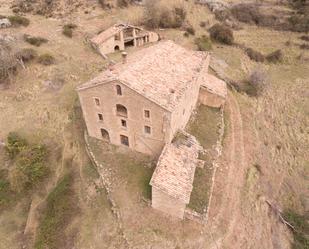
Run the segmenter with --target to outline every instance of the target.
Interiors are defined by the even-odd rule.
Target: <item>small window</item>
[[[100,99],[99,98],[95,98],[95,104],[98,106],[100,106]]]
[[[185,113],[185,109],[183,109],[183,116]]]
[[[120,95],[121,97],[122,93],[122,89],[120,85],[116,85],[117,95]]]
[[[144,132],[147,134],[151,134],[151,127],[147,126],[144,126]]]
[[[127,126],[127,121],[122,119],[121,122],[121,126],[126,128]]]
[[[127,136],[121,135],[120,136],[120,141],[122,145],[129,146],[129,138]]]
[[[148,110],[144,110],[144,117],[146,118],[150,118],[150,111]]]
[[[103,121],[103,116],[100,112],[98,115],[99,121]]]

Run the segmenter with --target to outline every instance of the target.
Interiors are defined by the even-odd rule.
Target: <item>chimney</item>
[[[121,53],[122,55],[122,60],[123,64],[126,64],[127,62],[127,52],[123,52]]]

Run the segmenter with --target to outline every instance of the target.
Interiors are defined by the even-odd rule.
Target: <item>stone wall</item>
[[[168,123],[170,113],[158,105],[142,96],[121,83],[115,82],[111,82],[94,87],[78,91],[83,113],[89,135],[102,140],[101,129],[105,129],[109,134],[110,142],[117,145],[121,145],[120,138],[120,134],[129,137],[129,147],[137,151],[148,154],[159,155],[165,143],[166,138],[166,134],[169,134],[169,127]],[[117,116],[116,109],[116,104],[120,104],[126,107],[128,112],[128,118]],[[146,125],[151,127],[151,135],[145,134],[144,127]],[[118,96],[116,90],[116,85],[120,85],[122,90],[122,96]],[[144,117],[144,110],[150,110],[150,118],[148,119]],[[121,120],[125,120],[127,123],[127,128],[122,127]],[[100,99],[100,106],[95,105],[95,98]],[[103,116],[103,121],[99,121],[98,115],[100,112]]]
[[[204,105],[211,106],[209,107],[214,107],[218,108],[224,105],[226,99],[218,95],[214,94],[210,92],[205,88],[201,87],[199,95],[199,102]]]

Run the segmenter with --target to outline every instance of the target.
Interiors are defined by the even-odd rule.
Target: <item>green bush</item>
[[[32,188],[33,187],[48,175],[48,168],[45,163],[45,161],[47,154],[47,150],[45,146],[37,145],[35,145],[21,152],[16,161],[16,169],[21,172],[19,172],[19,177],[23,180],[25,181],[24,187],[28,189]]]
[[[45,53],[47,54],[43,54],[38,57],[38,62],[43,65],[47,65],[45,66],[51,65],[55,63],[55,59],[52,55]]]
[[[45,43],[49,42],[48,41],[47,39],[40,37],[30,36],[25,34],[24,36],[24,40],[30,44],[38,47],[42,44]]]
[[[38,233],[36,239],[34,248],[38,249],[51,248],[49,249],[64,248],[65,246],[65,237],[63,233],[64,228],[67,226],[70,220],[75,213],[78,212],[77,205],[77,201],[72,187],[73,181],[73,177],[71,174],[67,174],[58,182],[56,187],[50,193],[47,198],[47,202],[46,207],[43,213],[42,219],[38,228]]]
[[[8,18],[12,25],[17,27],[18,26],[28,26],[30,23],[29,19],[26,18],[21,16],[15,15],[13,16],[9,16]]]
[[[13,132],[10,132],[7,138],[7,143],[5,147],[5,149],[7,152],[10,158],[13,159],[22,151],[27,148],[27,141],[19,136],[17,133]]]
[[[195,41],[194,41],[197,46],[198,50],[201,51],[208,51],[212,49],[212,45],[211,41],[207,36],[203,35],[203,36],[196,38]]]
[[[73,30],[77,28],[77,25],[70,23],[71,24],[67,24],[63,26],[63,32],[62,30],[63,35],[68,36],[66,37],[72,38],[73,36]]]
[[[229,45],[232,45],[234,41],[233,32],[231,29],[224,25],[218,24],[214,24],[209,30],[210,35],[211,39],[212,39],[221,43]]]
[[[281,50],[279,50],[281,49],[277,50],[271,53],[266,56],[266,60],[269,62],[274,63],[282,62],[283,58],[283,54]]]
[[[309,218],[308,214],[306,215],[301,215],[291,210],[287,210],[283,213],[283,217],[294,227],[293,233],[294,237],[294,240],[292,248],[295,249],[308,249],[309,247]]]

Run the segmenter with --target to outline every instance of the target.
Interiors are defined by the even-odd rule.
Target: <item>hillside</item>
[[[35,248],[110,248],[156,248],[160,249],[201,248],[236,248],[247,249],[308,248],[308,225],[309,201],[308,183],[309,107],[309,46],[306,22],[308,8],[289,5],[286,1],[264,0],[257,13],[246,5],[248,15],[242,16],[232,4],[213,12],[210,6],[197,4],[194,0],[182,1],[165,1],[160,8],[148,10],[146,17],[144,6],[130,4],[125,7],[116,7],[115,2],[104,8],[95,0],[66,1],[62,0],[47,1],[43,0],[16,1],[0,0],[0,15],[4,17],[14,16],[13,11],[28,19],[9,27],[0,29],[1,64],[6,73],[0,75],[0,184],[0,249]],[[109,62],[91,48],[89,38],[119,21],[143,26],[159,33],[162,40],[169,39],[189,49],[210,51],[212,56],[210,65],[212,73],[229,83],[228,99],[224,109],[224,130],[222,155],[219,159],[209,211],[208,223],[202,224],[189,220],[178,221],[153,210],[148,204],[149,192],[148,183],[156,163],[156,159],[104,143],[90,138],[89,145],[103,167],[98,169],[93,165],[86,151],[84,134],[85,127],[75,87],[93,78],[108,67]],[[217,124],[207,118],[219,120],[212,110],[199,111],[195,126],[188,128],[215,144]],[[208,30],[216,23],[225,24],[234,36],[221,42]],[[19,134],[8,153],[8,137],[11,132]],[[71,38],[63,34],[64,24],[73,25]],[[42,38],[39,46],[32,45],[25,37]],[[108,57],[116,62],[121,60],[121,54],[117,52]],[[296,227],[295,231],[283,222],[279,215]],[[242,1],[231,0],[218,2],[237,4]],[[22,171],[27,166],[35,166],[34,171]],[[16,63],[6,64],[5,58],[13,59]],[[138,48],[130,48],[128,54],[132,53]],[[209,189],[208,184],[200,189]],[[101,178],[107,179],[108,185]]]

